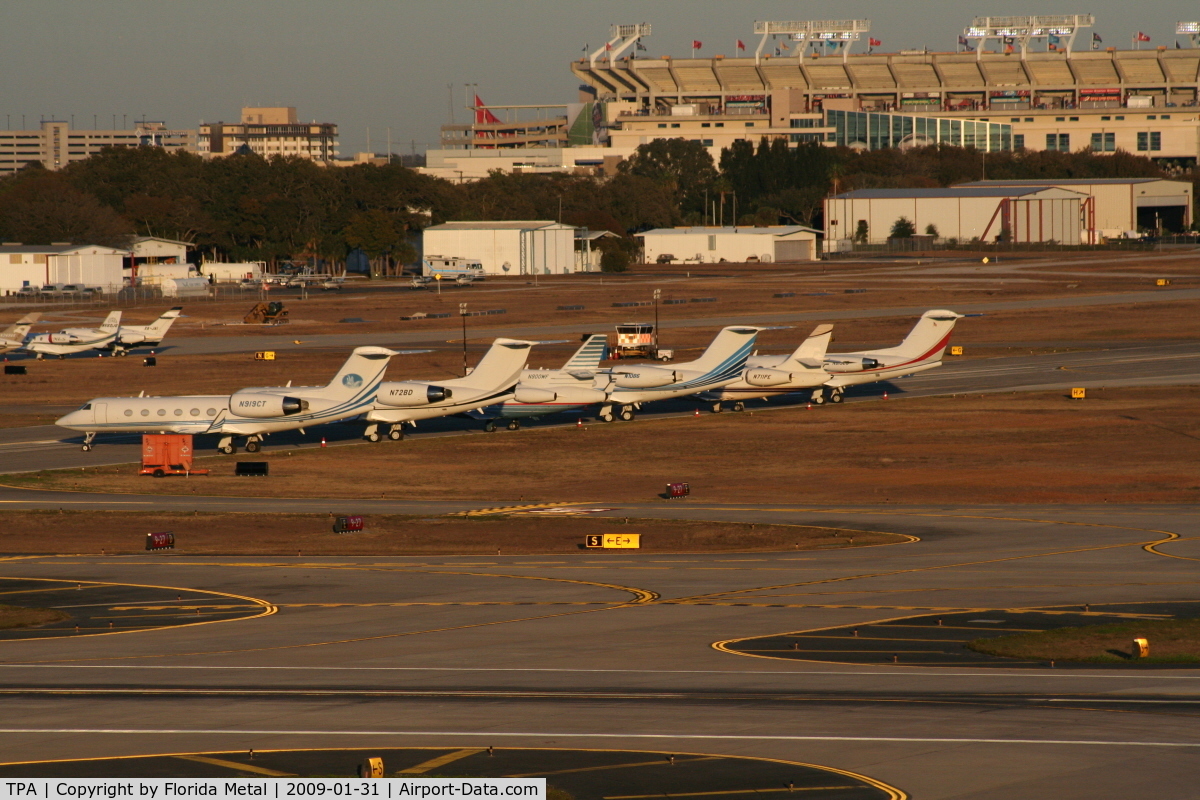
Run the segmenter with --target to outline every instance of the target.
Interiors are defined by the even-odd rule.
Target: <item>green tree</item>
[[[95,244],[118,248],[128,248],[134,235],[133,225],[89,194],[72,187],[62,174],[38,168],[22,171],[0,185],[0,236],[9,241],[18,241],[28,244],[49,244],[55,242],[69,242],[73,244]]]
[[[866,244],[869,239],[869,232],[867,220],[858,220],[856,229],[852,240],[857,243]]]
[[[915,225],[905,217],[901,216],[893,225],[890,234],[890,238],[910,238],[915,235],[916,231]]]
[[[352,215],[343,233],[346,244],[353,249],[361,249],[371,261],[371,276],[375,277],[389,272],[389,262],[394,258],[399,263],[403,263],[415,257],[415,252],[406,240],[406,229],[403,223],[382,209],[373,209],[363,212],[357,212]]]
[[[925,234],[936,238],[941,236],[935,224],[931,223],[926,226],[925,230]]]
[[[678,197],[678,209],[680,213],[703,213],[705,192],[716,182],[718,174],[708,150],[698,142],[678,138],[674,139],[659,139],[640,145],[631,157],[619,164],[619,173],[648,178],[672,190]]]

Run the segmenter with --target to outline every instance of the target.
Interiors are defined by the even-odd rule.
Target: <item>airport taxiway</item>
[[[863,664],[758,658],[713,648],[727,639],[857,625],[925,613],[977,612],[980,618],[1002,618],[1008,610],[1093,604],[1199,600],[1200,517],[1193,507],[894,507],[722,506],[690,503],[614,504],[609,516],[760,520],[892,531],[919,537],[918,543],[796,553],[654,554],[581,552],[571,556],[318,558],[192,557],[177,553],[115,558],[80,556],[16,558],[3,562],[3,576],[143,585],[239,595],[273,607],[273,613],[243,619],[204,618],[186,628],[165,623],[179,612],[157,597],[110,607],[117,631],[126,620],[137,632],[0,642],[0,682],[6,712],[0,727],[0,762],[245,748],[394,746],[626,748],[749,755],[826,765],[870,776],[922,798],[1081,797],[1191,798],[1200,770],[1200,673],[1198,669],[946,668],[898,664]],[[462,506],[368,501],[370,508],[433,514]],[[164,629],[145,631],[145,614],[163,614]],[[243,502],[232,498],[186,498],[188,504]],[[71,493],[52,493],[44,503],[70,502]],[[285,501],[257,501],[268,512]]]

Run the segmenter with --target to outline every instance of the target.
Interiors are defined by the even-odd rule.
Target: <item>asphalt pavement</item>
[[[1200,671],[1194,668],[1097,670],[1045,665],[950,667],[768,657],[721,648],[722,642],[876,624],[902,616],[971,614],[987,620],[1054,607],[1200,601],[1196,570],[1200,518],[1193,507],[894,507],[725,506],[663,503],[616,505],[607,516],[753,520],[895,531],[919,538],[907,544],[790,553],[644,554],[620,552],[511,557],[201,558],[185,551],[129,557],[32,557],[5,561],[6,602],[34,602],[27,583],[34,579],[156,586],[165,591],[217,592],[248,598],[271,613],[180,627],[162,599],[127,597],[101,610],[117,622],[164,613],[161,629],[0,642],[0,693],[5,694],[0,761],[13,762],[277,748],[508,747],[645,750],[775,758],[853,772],[921,798],[1192,798],[1200,771]],[[372,509],[417,509],[414,503],[371,501]],[[202,508],[223,507],[228,498],[187,498]],[[421,504],[421,514],[454,510],[463,504]],[[36,494],[5,491],[0,498],[6,502]],[[71,502],[69,492],[39,502]]]

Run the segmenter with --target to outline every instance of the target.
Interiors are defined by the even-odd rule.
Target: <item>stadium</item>
[[[431,157],[430,166],[456,161],[468,175],[513,149],[525,150],[524,158],[495,167],[531,171],[595,167],[603,173],[606,159],[628,155],[639,145],[658,138],[685,138],[703,143],[715,157],[734,141],[782,138],[793,143],[810,141],[864,149],[942,144],[976,147],[983,150],[1125,151],[1152,158],[1168,169],[1194,167],[1200,152],[1196,131],[1200,59],[1200,22],[1178,22],[1173,47],[1141,45],[1162,37],[1162,32],[1136,33],[1128,50],[1102,46],[1091,15],[976,17],[959,38],[957,51],[875,52],[882,43],[871,36],[871,20],[756,22],[748,44],[738,41],[735,56],[638,58],[653,30],[649,24],[613,25],[607,43],[569,66],[580,83],[580,102],[562,106],[566,114],[522,124],[516,117],[528,107],[476,106],[476,125],[460,126]],[[556,136],[526,136],[522,126],[532,124],[539,134],[557,124]],[[491,110],[510,116],[502,122]]]

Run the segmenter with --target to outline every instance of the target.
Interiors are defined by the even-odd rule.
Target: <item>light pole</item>
[[[658,358],[659,340],[659,302],[661,295],[661,290],[656,288],[653,293],[655,320],[654,331],[654,355],[656,359]]]
[[[464,378],[467,374],[467,339],[466,330],[467,308],[467,303],[459,303],[459,310],[462,326],[463,369]]]

